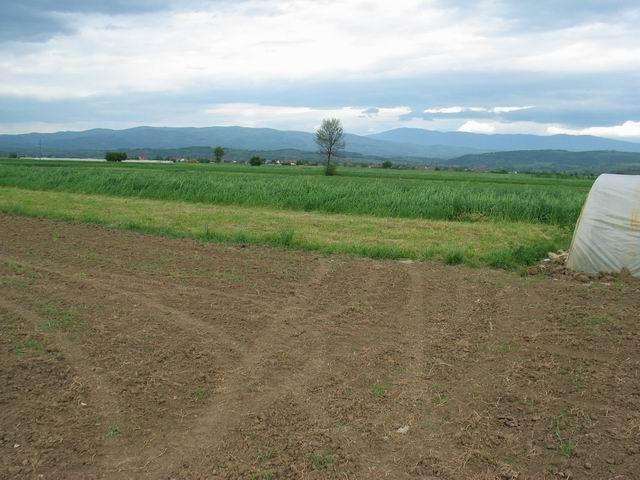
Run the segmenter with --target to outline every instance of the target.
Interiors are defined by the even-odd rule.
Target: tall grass
[[[211,168],[207,166],[143,165],[128,165],[123,168],[107,168],[102,165],[36,162],[15,163],[1,162],[0,167],[0,185],[37,190],[46,190],[214,204],[266,206],[282,209],[370,215],[384,217],[418,218],[475,221],[520,221],[571,226],[576,221],[590,184],[589,180],[556,179],[516,176],[509,182],[507,176],[475,174],[453,175],[449,172],[430,172],[428,176],[412,173],[368,173],[366,169],[347,170],[339,176],[329,178],[318,175],[316,170],[297,167],[266,167],[255,173],[244,167]],[[282,174],[283,169],[298,173]]]
[[[388,169],[340,166],[340,177],[349,177],[413,179],[435,181],[472,181],[476,183],[499,183],[504,184],[561,186],[566,187],[589,188],[596,177],[552,174],[475,172],[475,171],[419,169]],[[321,176],[325,173],[322,167],[312,166],[294,166],[266,164],[258,167],[242,164],[220,163],[199,164],[183,163],[142,163],[134,162],[112,163],[101,161],[86,161],[19,159],[0,159],[0,165],[27,166],[46,168],[50,167],[87,168],[98,168],[116,170],[165,171],[169,170],[180,171],[193,170],[210,173],[261,174],[284,176]]]

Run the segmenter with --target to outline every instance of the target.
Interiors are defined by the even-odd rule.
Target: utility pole
[[[40,138],[39,141],[39,160],[42,160],[42,142]]]

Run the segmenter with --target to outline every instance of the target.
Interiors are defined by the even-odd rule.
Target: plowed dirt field
[[[343,479],[635,479],[640,477],[640,283],[633,281],[581,283],[569,278],[526,277],[495,270],[320,255],[290,250],[208,244],[143,235],[90,226],[1,215],[0,230],[0,478],[92,479],[218,479],[338,478]]]

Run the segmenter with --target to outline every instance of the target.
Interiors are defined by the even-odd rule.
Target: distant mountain
[[[625,156],[622,152],[640,153],[640,144],[589,136],[490,135],[458,132],[441,132],[408,128],[403,128],[366,136],[347,134],[344,160],[375,163],[387,157],[397,163],[455,165],[464,167],[513,170],[580,171],[612,171],[622,165],[623,169],[636,168],[637,156]],[[269,159],[293,160],[297,156],[308,161],[319,159],[313,133],[262,128],[224,127],[186,128],[154,127],[138,127],[124,130],[96,129],[77,132],[35,133],[16,135],[0,135],[0,155],[15,152],[21,155],[38,155],[41,147],[44,156],[73,156],[102,157],[105,150],[124,150],[134,157],[140,154],[151,157],[164,151],[163,156],[178,154],[180,149],[197,152],[197,157],[206,156],[210,147],[222,146],[240,160],[253,152]]]
[[[460,132],[443,132],[414,128],[399,128],[367,136],[367,138],[403,144],[408,143],[418,145],[446,145],[450,147],[473,148],[488,151],[542,150],[592,151],[597,150],[613,150],[629,152],[640,152],[640,143],[621,141],[592,136],[556,135],[547,136],[516,134],[484,134]]]
[[[528,171],[544,172],[581,173],[597,174],[602,173],[623,173],[640,174],[640,153],[611,151],[596,151],[574,152],[563,150],[530,150],[528,151],[517,151],[495,152],[476,155],[472,154],[438,162],[442,166],[450,166],[489,170]]]
[[[178,148],[196,146],[211,146],[222,145],[229,148],[252,149],[265,149],[292,148],[308,150],[313,148],[313,139],[310,133],[236,127],[177,128],[167,127],[142,127],[124,129],[125,130],[96,129],[74,132],[60,132],[47,134],[33,133],[18,135],[0,135],[0,148],[35,148],[41,142],[44,148],[56,150],[93,150],[147,148]]]
[[[101,152],[105,150],[150,149],[170,149],[200,146],[221,146],[232,149],[251,150],[272,150],[293,149],[305,151],[317,151],[313,133],[294,131],[285,131],[263,128],[226,127],[182,128],[156,127],[137,127],[123,130],[95,129],[77,132],[37,133],[14,135],[0,135],[0,152],[7,152],[15,151],[22,154],[37,155],[41,144],[45,155],[50,154],[58,155],[79,152]],[[373,155],[381,157],[406,157],[451,158],[468,153],[481,153],[485,150],[468,147],[437,145],[415,145],[408,143],[389,142],[351,134],[345,136],[348,151],[364,155]]]

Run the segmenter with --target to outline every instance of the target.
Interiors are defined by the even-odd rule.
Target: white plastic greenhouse
[[[566,266],[572,270],[589,273],[606,272],[619,272],[626,268],[632,275],[640,277],[640,175],[622,175],[604,174],[599,176],[593,185],[583,208],[575,230]]]

